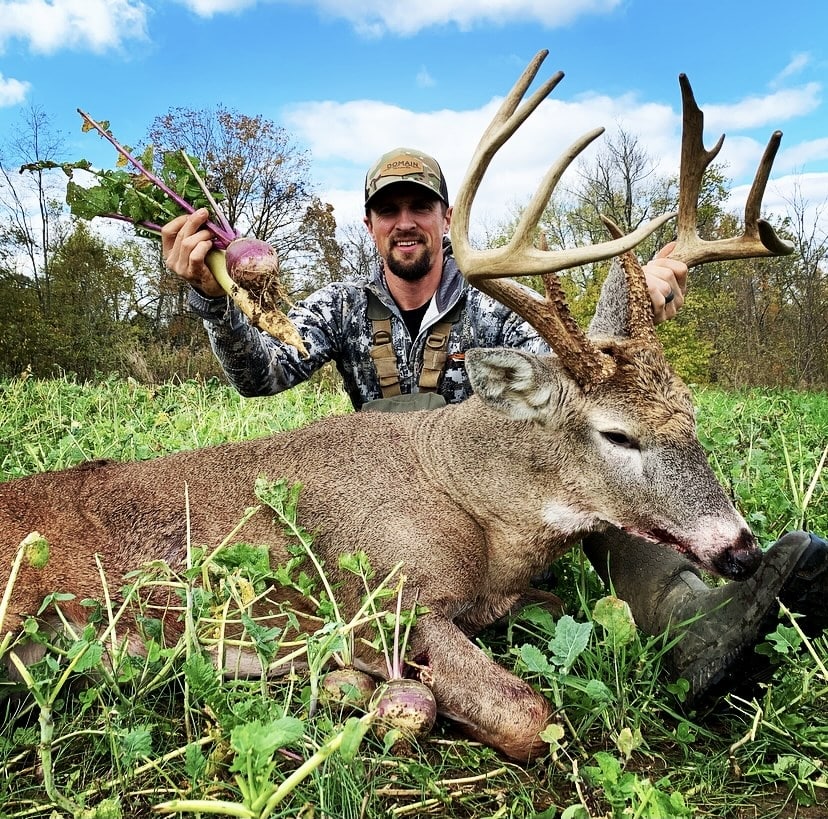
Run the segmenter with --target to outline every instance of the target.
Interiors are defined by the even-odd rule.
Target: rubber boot
[[[607,534],[589,536],[583,548],[605,583],[611,584],[617,596],[628,603],[641,630],[654,636],[678,628],[684,634],[669,656],[672,673],[689,681],[688,705],[699,705],[732,691],[750,695],[757,684],[769,678],[774,668],[771,659],[753,650],[779,622],[780,600],[789,610],[805,615],[798,621],[806,635],[815,636],[828,626],[828,542],[801,530],[786,534],[767,551],[756,573],[745,581],[709,586],[702,578],[696,566],[667,547],[655,546],[615,530]]]

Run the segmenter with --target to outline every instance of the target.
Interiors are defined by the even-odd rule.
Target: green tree
[[[301,231],[305,239],[300,270],[293,278],[294,290],[300,294],[305,294],[329,282],[342,280],[344,272],[344,249],[336,237],[336,223],[333,206],[315,197],[306,209]]]
[[[112,244],[91,232],[86,222],[76,222],[73,231],[55,255],[53,261],[53,293],[62,306],[52,320],[55,362],[64,370],[75,372],[83,379],[90,378],[98,371],[107,372],[119,369],[130,340],[134,298],[134,281],[129,263],[129,246]]]
[[[72,372],[82,379],[92,378],[97,372],[121,370],[126,352],[134,340],[135,332],[130,321],[134,314],[134,281],[127,247],[108,242],[91,232],[86,222],[76,222],[65,240],[51,257],[51,294],[53,309],[46,315],[39,307],[36,284],[29,278],[18,274],[0,276],[0,322],[4,329],[0,337],[3,373],[10,375],[29,369],[37,376],[48,376],[58,372]]]
[[[7,376],[18,375],[30,368],[40,370],[40,348],[38,344],[39,331],[43,321],[36,290],[31,279],[18,272],[5,268],[0,270],[0,375]]]

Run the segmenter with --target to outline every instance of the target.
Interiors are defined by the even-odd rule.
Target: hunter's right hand
[[[208,210],[202,208],[189,215],[183,215],[175,218],[162,227],[161,233],[162,243],[162,254],[167,268],[186,281],[199,292],[212,299],[226,294],[218,283],[205,263],[206,256],[212,249],[212,232],[202,227],[208,218]]]

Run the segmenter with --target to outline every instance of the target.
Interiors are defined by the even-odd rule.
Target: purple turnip
[[[437,708],[435,698],[430,688],[418,679],[396,678],[382,683],[377,689],[369,705],[376,715],[372,724],[375,735],[382,740],[393,730],[399,731],[399,736],[391,744],[392,751],[400,755],[411,753],[411,743],[425,738],[433,728],[437,718]]]
[[[287,299],[280,281],[278,257],[274,249],[265,241],[249,237],[239,237],[232,240],[225,250],[214,249],[208,255],[205,261],[217,282],[237,304],[253,325],[294,347],[306,358],[307,352],[303,340],[288,317],[279,308],[279,303]]]
[[[426,737],[435,725],[437,713],[436,701],[431,689],[424,680],[430,679],[430,669],[426,667],[419,668],[420,679],[405,678],[405,651],[416,614],[417,602],[416,597],[406,619],[404,635],[400,634],[403,621],[402,604],[402,591],[407,577],[401,574],[398,581],[396,607],[393,623],[393,644],[389,649],[383,630],[379,627],[379,634],[388,671],[388,680],[379,686],[371,700],[370,707],[375,716],[372,726],[376,736],[388,742],[393,753],[400,755],[411,755],[413,743]]]
[[[239,237],[229,244],[225,252],[228,271],[235,282],[249,291],[252,295],[256,295],[273,287],[280,288],[278,256],[273,248],[265,241],[250,237]]]

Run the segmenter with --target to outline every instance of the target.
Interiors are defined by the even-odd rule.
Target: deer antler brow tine
[[[707,262],[790,254],[794,249],[793,244],[779,237],[768,222],[759,218],[761,204],[773,162],[781,141],[782,132],[776,131],[772,134],[759,165],[745,207],[743,236],[714,240],[702,240],[698,233],[698,199],[705,170],[720,151],[725,138],[723,134],[711,150],[705,150],[703,142],[703,113],[697,104],[687,76],[682,73],[679,77],[682,98],[683,122],[680,173],[679,209],[677,224],[677,245],[670,256],[686,263],[689,267]]]

